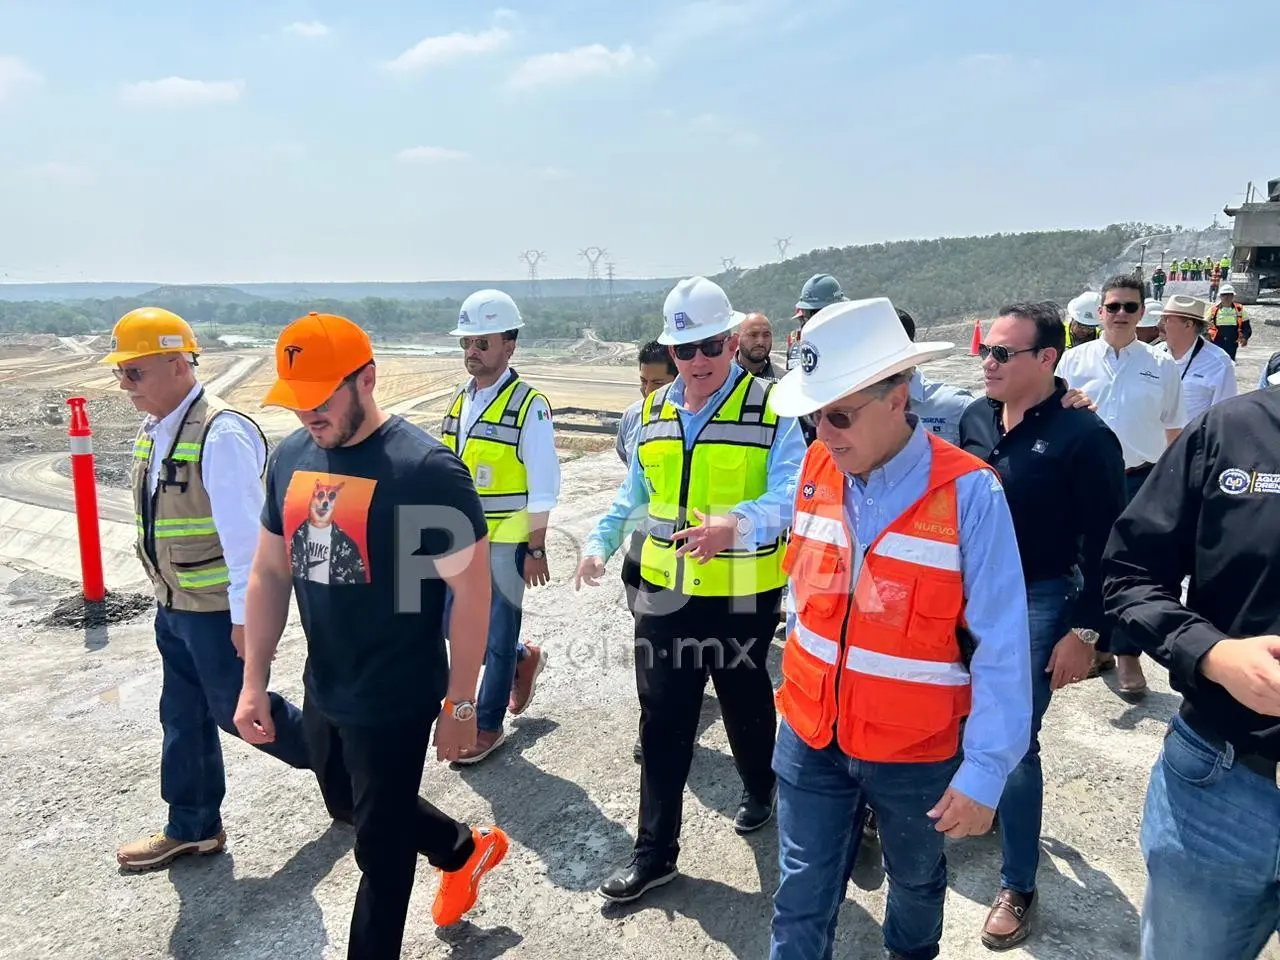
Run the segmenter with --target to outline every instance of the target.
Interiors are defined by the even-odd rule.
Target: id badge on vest
[[[478,464],[476,468],[475,479],[475,483],[478,488],[487,488],[492,486],[493,469],[491,465],[487,464]]]

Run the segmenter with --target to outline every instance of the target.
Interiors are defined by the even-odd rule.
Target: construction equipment
[[[1227,279],[1236,291],[1235,301],[1244,304],[1254,304],[1269,290],[1280,296],[1280,178],[1268,181],[1266,202],[1253,202],[1252,183],[1246,194],[1246,202],[1237,207],[1225,206],[1223,212],[1235,220],[1232,241],[1231,268]]]

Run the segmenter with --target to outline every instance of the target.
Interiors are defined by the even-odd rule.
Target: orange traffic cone
[[[969,354],[976,357],[979,353],[979,347],[982,341],[982,332],[980,320],[975,319],[975,325],[971,341]]]

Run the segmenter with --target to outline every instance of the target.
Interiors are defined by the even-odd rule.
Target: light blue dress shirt
[[[798,472],[806,451],[802,434],[795,419],[779,417],[774,439],[767,458],[767,492],[759,498],[733,507],[733,511],[748,518],[752,526],[751,534],[745,540],[753,549],[777,539],[791,525]],[[599,557],[606,562],[619,548],[627,534],[647,516],[649,492],[636,452],[638,444],[633,444],[630,453],[628,474],[622,483],[610,509],[598,522],[586,541],[585,555]],[[693,446],[697,436],[731,391],[743,368],[734,361],[725,382],[695,414],[684,408],[684,380],[678,376],[670,386],[669,399],[677,411],[687,449]]]
[[[926,429],[955,445],[959,445],[959,421],[965,410],[976,399],[972,392],[940,381],[927,380],[917,368],[909,384],[910,408]]]
[[[997,807],[1006,779],[1028,750],[1032,709],[1029,624],[1023,572],[1011,515],[1000,482],[993,472],[983,471],[961,476],[956,483],[960,530],[959,544],[965,599],[964,617],[977,645],[970,664],[972,703],[963,738],[964,759],[950,785],[962,794],[988,807]],[[925,493],[933,453],[925,429],[913,413],[908,415],[915,428],[907,446],[883,466],[871,472],[866,483],[846,474],[845,509],[847,521],[856,534],[859,558],[881,533]],[[788,635],[794,626],[794,612],[788,612]]]

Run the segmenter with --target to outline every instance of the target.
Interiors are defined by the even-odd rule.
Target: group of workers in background
[[[1270,387],[1235,398],[1234,345],[1248,343],[1246,320],[1230,352],[1206,338],[1226,308],[1180,294],[1153,305],[1136,277],[1119,275],[1061,312],[1050,302],[1004,305],[981,339],[982,395],[925,377],[918,368],[953,351],[952,343],[917,342],[914,318],[884,297],[849,300],[833,276],[815,275],[801,290],[784,373],[774,370],[769,320],[736,311],[720,286],[700,276],[679,282],[665,298],[662,333],[638,352],[641,398],[622,417],[616,447],[627,469],[613,502],[586,539],[574,586],[597,586],[617,552],[635,636],[640,818],[632,856],[599,884],[605,899],[627,903],[676,878],[682,806],[707,678],[712,681],[743,790],[732,827],[747,835],[777,819],[780,879],[773,896],[770,960],[830,957],[852,867],[864,838],[878,839],[889,884],[883,943],[890,957],[926,960],[939,956],[947,885],[945,841],[1000,830],[1004,859],[980,940],[994,950],[1021,944],[1031,933],[1044,799],[1038,736],[1054,691],[1116,668],[1122,698],[1145,696],[1144,653],[1166,667],[1185,700],[1153,768],[1141,832],[1149,879],[1141,921],[1143,958],[1253,959],[1280,922],[1273,853],[1280,848],[1280,577],[1274,544],[1280,509],[1280,395]],[[134,450],[139,554],[157,589],[156,635],[163,663],[161,793],[170,810],[165,829],[116,853],[125,869],[159,868],[181,855],[223,849],[221,729],[315,776],[329,815],[354,826],[361,879],[350,926],[349,958],[398,958],[418,855],[440,874],[432,918],[442,927],[461,920],[510,846],[502,827],[462,824],[417,795],[429,746],[442,761],[479,762],[502,744],[504,717],[528,709],[548,652],[520,640],[523,590],[550,582],[545,532],[561,486],[548,399],[510,367],[523,320],[510,296],[484,289],[463,302],[456,328],[467,369],[435,438],[376,403],[377,369],[368,335],[344,317],[312,314],[289,325],[276,341],[276,380],[263,402],[293,410],[301,427],[271,451],[251,418],[207,394],[195,376],[199,350],[188,324],[166,310],[136,310],[117,323],[108,362],[145,419]],[[308,649],[301,710],[266,688],[293,592]],[[781,619],[785,636],[776,694],[767,660]]]

